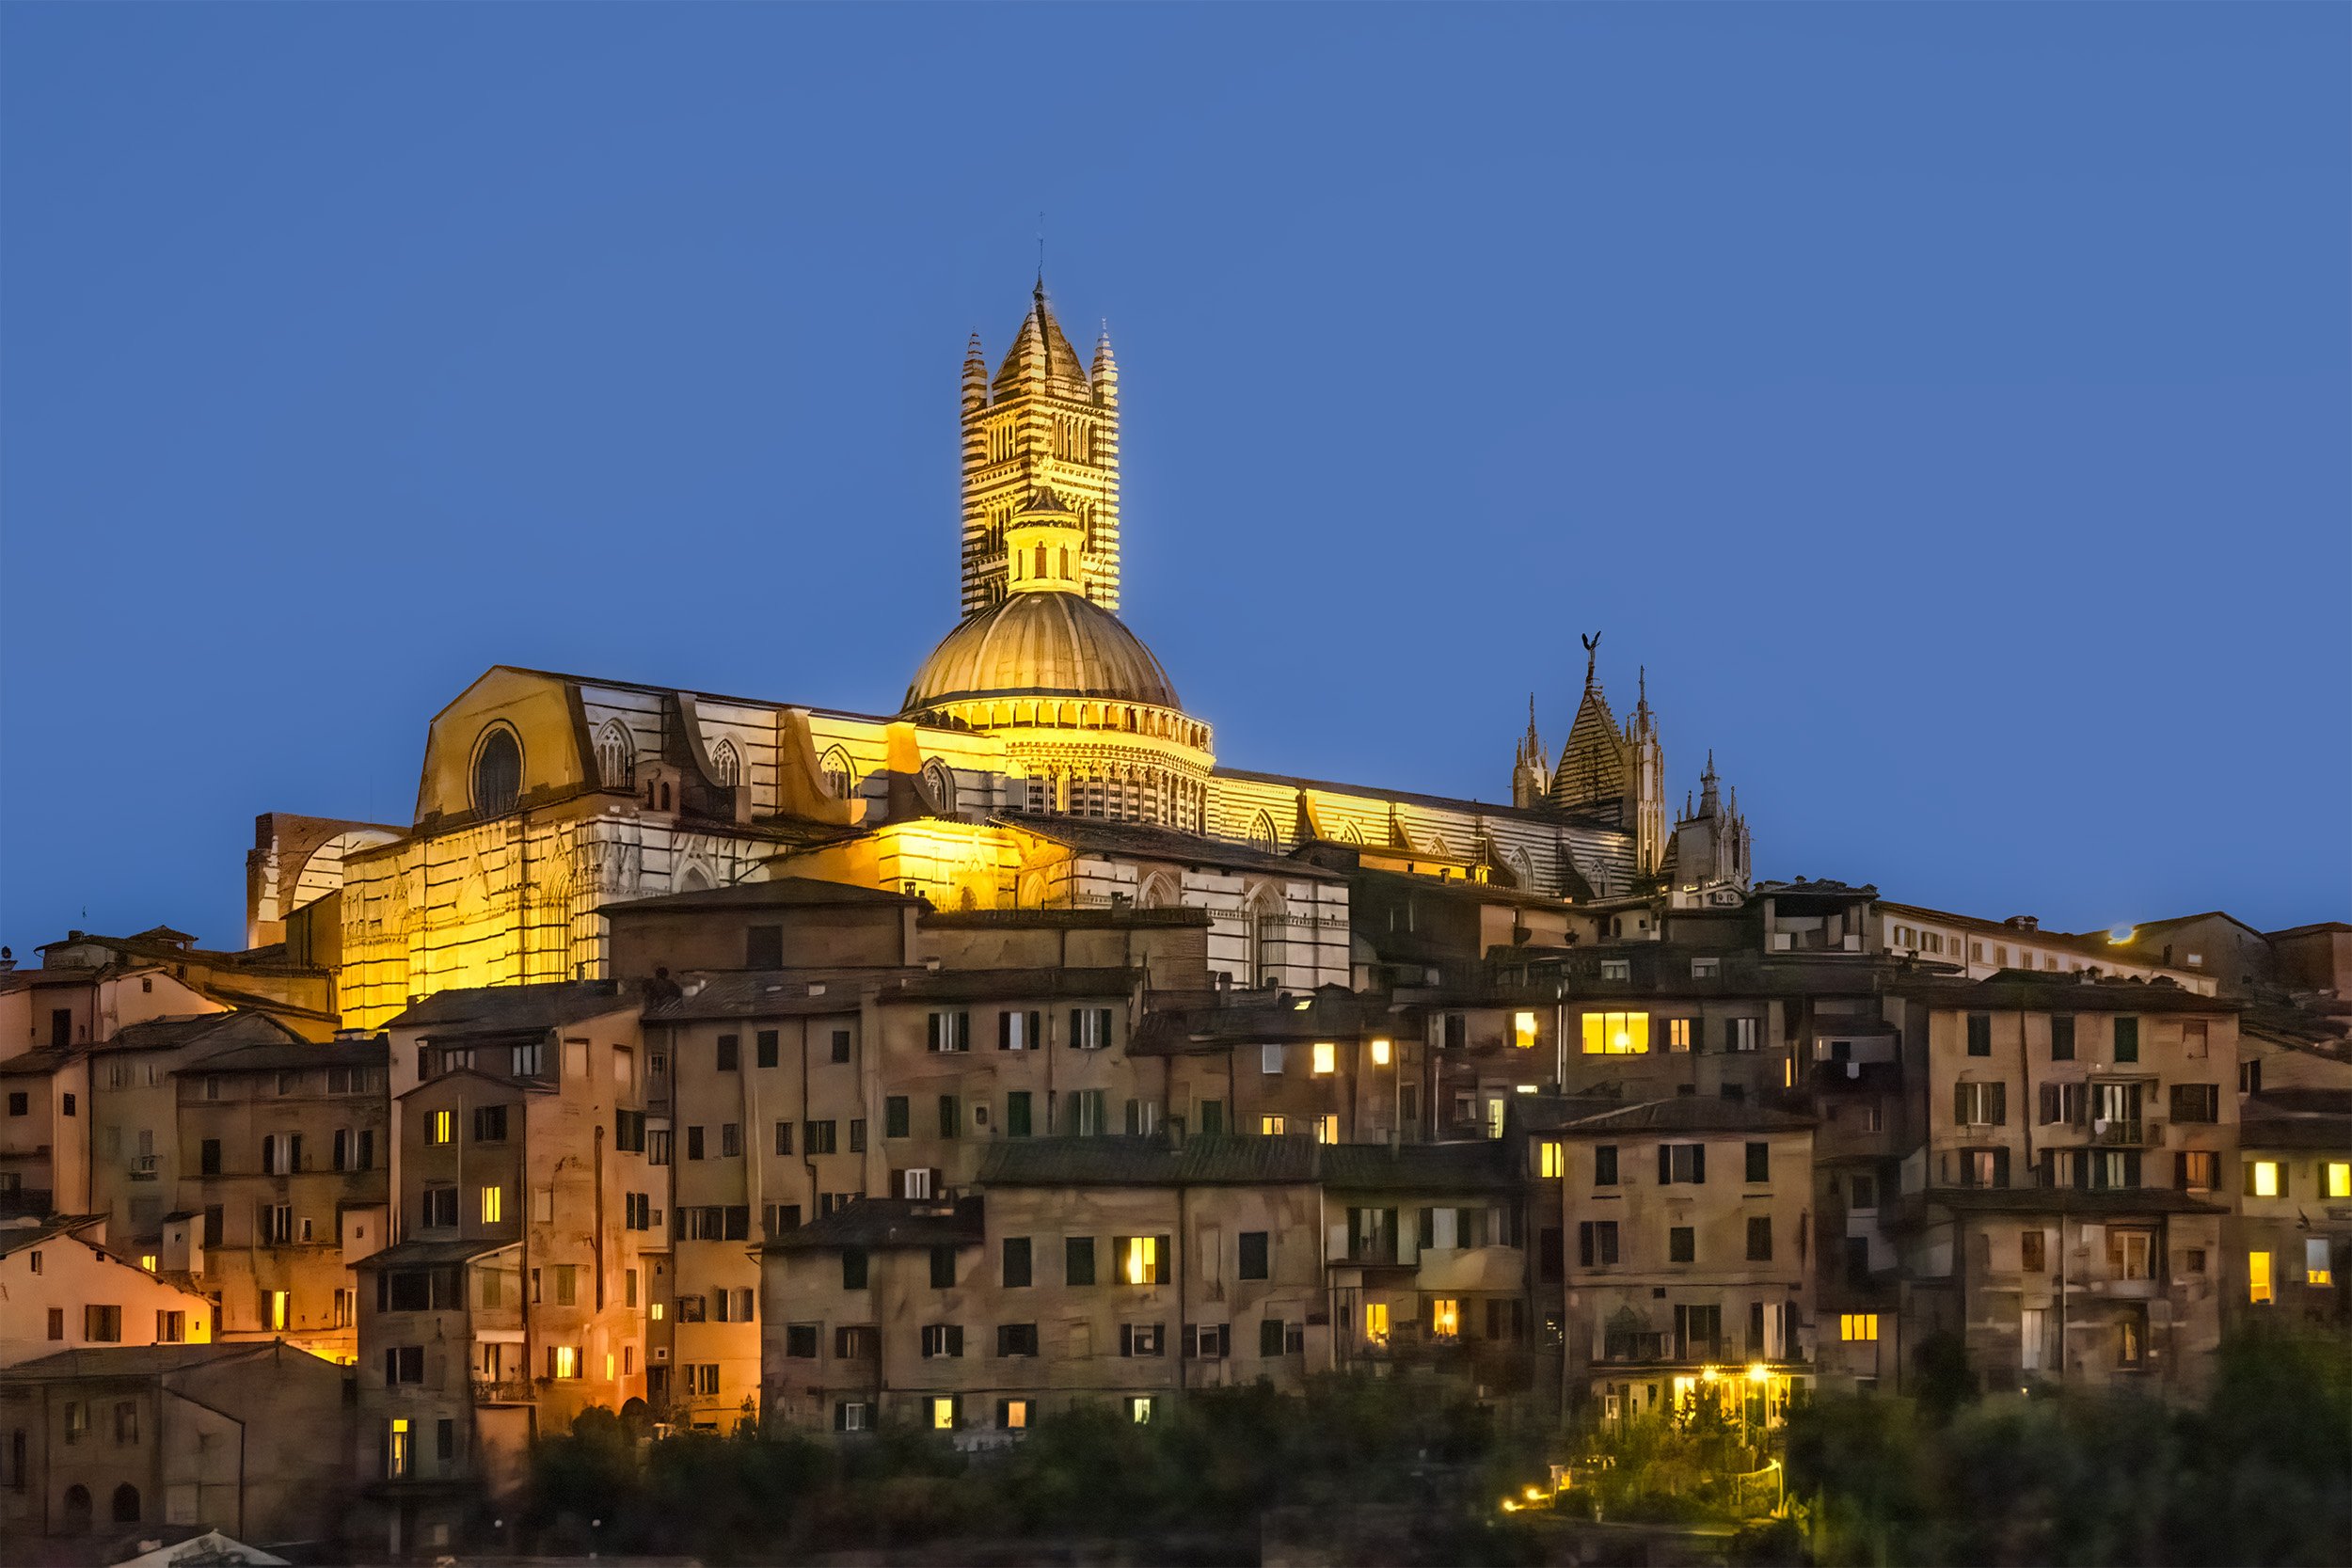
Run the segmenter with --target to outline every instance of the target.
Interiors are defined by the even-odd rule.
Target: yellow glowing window
[[[157,1255],[151,1254],[141,1255],[140,1266],[148,1272],[153,1273],[157,1271],[159,1259]]]
[[[1522,1049],[1533,1049],[1537,1042],[1538,1026],[1536,1014],[1531,1011],[1519,1011],[1515,1014],[1514,1022],[1515,1044]]]
[[[1692,1021],[1687,1017],[1667,1020],[1668,1043],[1670,1050],[1680,1052],[1689,1051],[1692,1047]]]
[[[1437,1298],[1432,1303],[1432,1332],[1438,1336],[1450,1338],[1459,1335],[1459,1302],[1453,1298]]]
[[[1328,1075],[1336,1070],[1336,1045],[1330,1042],[1315,1042],[1311,1048],[1311,1073],[1318,1075]]]
[[[651,1321],[659,1322],[663,1320],[665,1313],[664,1303],[655,1302],[649,1306],[649,1317]]]
[[[1649,1015],[1645,1013],[1587,1013],[1582,1016],[1582,1053],[1589,1054],[1636,1054],[1648,1053]]]
[[[2327,1196],[2332,1199],[2352,1197],[2352,1163],[2329,1162],[2325,1166],[2325,1189]]]
[[[559,1379],[573,1379],[580,1375],[580,1348],[574,1346],[561,1345],[549,1347],[550,1376]]]
[[[1154,1413],[1155,1398],[1148,1396],[1134,1396],[1127,1401],[1129,1418],[1136,1424],[1148,1424],[1152,1418]]]
[[[1840,1324],[1841,1339],[1851,1342],[1875,1342],[1878,1338],[1878,1315],[1873,1313],[1841,1314]]]
[[[1391,1040],[1384,1038],[1375,1038],[1371,1043],[1371,1059],[1375,1066],[1387,1066],[1391,1064],[1392,1048]]]
[[[387,1476],[390,1479],[400,1479],[407,1474],[409,1464],[410,1424],[407,1418],[395,1418],[390,1422],[389,1446],[387,1455]]]
[[[930,1399],[930,1425],[933,1430],[944,1431],[953,1430],[957,1424],[957,1402],[954,1396],[941,1396]]]
[[[2280,1194],[2280,1165],[2275,1161],[2256,1161],[2249,1166],[2249,1190],[2250,1195],[2262,1197],[2277,1197]]]
[[[1123,1279],[1131,1286],[1157,1283],[1159,1275],[1159,1259],[1157,1238],[1138,1236],[1126,1239],[1120,1266]]]
[[[1284,1117],[1278,1115],[1267,1115],[1261,1117],[1261,1134],[1264,1136],[1279,1136],[1285,1132],[1286,1125]]]
[[[1386,1302],[1373,1302],[1367,1304],[1365,1309],[1365,1335],[1368,1341],[1384,1344],[1390,1333],[1390,1308]]]
[[[1339,1142],[1339,1119],[1336,1114],[1327,1114],[1315,1118],[1315,1131],[1317,1141],[1326,1144],[1335,1144]]]
[[[453,1113],[447,1109],[434,1112],[431,1142],[437,1145],[446,1145],[452,1142],[453,1132]]]
[[[612,1353],[607,1353],[605,1358],[604,1377],[609,1381],[615,1377],[615,1355]]]
[[[502,1186],[485,1185],[481,1190],[482,1221],[486,1224],[500,1224],[502,1212]]]
[[[2332,1271],[2329,1243],[2326,1238],[2314,1237],[2305,1242],[2305,1272],[2307,1283],[2315,1286],[2325,1286],[2332,1284]]]
[[[1029,1402],[1025,1400],[1008,1400],[1004,1404],[1002,1425],[1005,1430],[1025,1430],[1029,1423]]]
[[[1563,1176],[1565,1171],[1563,1146],[1556,1142],[1544,1142],[1539,1147],[1539,1173],[1542,1178],[1550,1179]]]
[[[2248,1256],[2249,1299],[2250,1304],[2260,1305],[2272,1303],[2274,1299],[2272,1269],[2272,1254],[2267,1251],[2250,1251]]]
[[[265,1295],[265,1326],[272,1330],[282,1331],[288,1327],[290,1292],[281,1290],[268,1291]]]

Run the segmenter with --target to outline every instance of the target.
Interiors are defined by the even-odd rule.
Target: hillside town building
[[[434,715],[407,823],[265,814],[247,862],[247,951],[210,952],[171,928],[50,943],[38,968],[0,964],[0,1524],[50,1540],[151,1523],[271,1544],[334,1535],[353,1557],[435,1557],[499,1537],[535,1437],[602,1407],[641,1432],[802,1429],[842,1443],[894,1426],[993,1446],[1081,1400],[1156,1421],[1200,1389],[1340,1371],[1435,1378],[1530,1420],[1600,1423],[1714,1412],[1756,1434],[1820,1389],[1904,1391],[1931,1347],[1988,1386],[2125,1388],[2198,1399],[2231,1326],[2280,1318],[2352,1323],[2352,926],[2262,934],[2218,912],[2081,935],[1892,901],[1866,883],[1756,879],[1754,832],[1710,754],[1678,809],[1645,674],[1620,721],[1592,636],[1573,721],[1556,752],[1531,720],[1492,804],[1235,767],[1120,611],[1120,375],[1106,335],[1082,363],[1040,288],[993,372],[975,341],[961,375],[961,612],[886,715],[497,666]],[[269,1446],[229,1475],[215,1437],[265,1424]]]

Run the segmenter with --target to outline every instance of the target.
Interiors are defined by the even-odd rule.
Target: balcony
[[[472,1398],[475,1404],[493,1405],[532,1403],[535,1397],[532,1380],[521,1377],[494,1379],[473,1379],[470,1385]]]
[[[161,1167],[160,1156],[152,1154],[135,1156],[130,1165],[131,1180],[151,1181],[158,1179]]]
[[[2093,1147],[2133,1148],[2160,1147],[2163,1142],[2163,1123],[2134,1120],[2099,1120],[2091,1122],[2090,1142]]]

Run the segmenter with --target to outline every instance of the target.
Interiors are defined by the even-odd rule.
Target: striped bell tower
[[[1077,592],[1109,610],[1120,606],[1118,462],[1118,372],[1106,328],[1098,341],[1090,369],[1081,363],[1051,311],[1041,274],[1030,309],[992,381],[977,334],[969,342],[961,380],[961,610],[966,615],[1003,599],[1008,592],[1007,538],[1024,504],[1040,492],[1054,495],[1074,518],[1080,543],[1073,572]]]

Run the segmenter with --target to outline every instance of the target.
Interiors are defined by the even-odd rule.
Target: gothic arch
[[[1274,822],[1268,811],[1262,809],[1256,814],[1249,830],[1248,838],[1252,846],[1267,852],[1279,852],[1280,841]]]
[[[1506,850],[1502,858],[1521,891],[1533,891],[1534,884],[1534,876],[1532,859],[1524,848],[1516,847]]]
[[[850,800],[856,786],[856,768],[845,748],[837,744],[827,750],[820,762],[820,768],[829,792],[837,800]]]
[[[1248,958],[1247,986],[1253,988],[1279,983],[1277,950],[1280,942],[1280,925],[1285,904],[1281,894],[1270,883],[1258,883],[1249,890],[1243,904]]]
[[[936,804],[940,816],[952,816],[958,812],[958,791],[953,770],[936,757],[925,761],[921,770],[927,787]]]
[[[1145,877],[1136,895],[1136,906],[1140,909],[1155,909],[1175,908],[1181,906],[1181,892],[1174,879],[1166,873],[1155,871]]]
[[[674,875],[674,889],[678,892],[697,892],[709,891],[717,886],[716,878],[707,864],[699,855],[687,857]]]
[[[723,738],[711,749],[710,755],[713,782],[723,786],[733,787],[741,782],[741,767],[739,755],[731,740]]]
[[[598,730],[596,741],[596,762],[600,784],[607,789],[631,790],[634,786],[635,753],[634,742],[626,725],[617,717],[608,720]]]
[[[1359,846],[1363,844],[1364,840],[1360,827],[1353,819],[1343,824],[1338,840],[1342,843]]]

